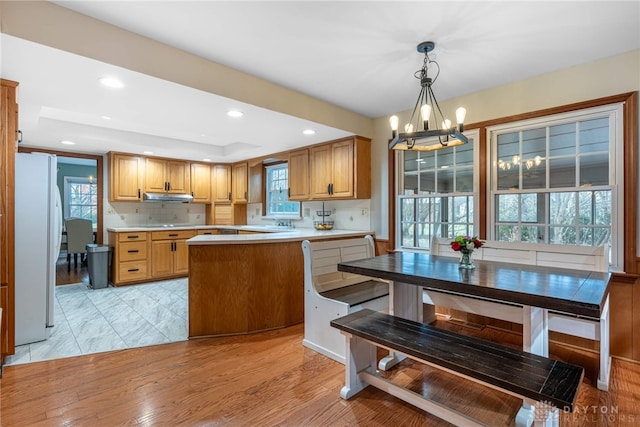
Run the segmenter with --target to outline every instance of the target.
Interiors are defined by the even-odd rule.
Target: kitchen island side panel
[[[189,250],[190,261],[189,272],[189,338],[208,336],[242,334],[284,327],[303,322],[304,316],[304,264],[300,240],[289,242],[241,244],[199,245],[190,245]]]

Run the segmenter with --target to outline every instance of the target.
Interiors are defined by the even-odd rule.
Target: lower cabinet
[[[113,282],[116,286],[150,281],[160,278],[187,276],[188,272],[189,258],[186,240],[199,233],[195,230],[165,230],[161,231],[139,232],[109,232],[109,240],[114,247],[113,272]]]
[[[151,274],[153,278],[187,274],[189,262],[188,249],[186,240],[196,235],[196,230],[178,230],[176,231],[155,231],[151,232]]]
[[[114,246],[113,267],[113,281],[114,285],[144,281],[149,278],[148,257],[148,232],[123,232],[119,233],[109,232],[109,241]]]

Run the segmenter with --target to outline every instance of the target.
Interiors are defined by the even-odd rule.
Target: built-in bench
[[[584,376],[584,368],[533,354],[476,338],[462,335],[435,327],[367,309],[332,320],[330,325],[345,334],[349,358],[345,368],[345,384],[340,393],[345,400],[350,398],[369,385],[376,387],[456,425],[482,425],[478,421],[394,383],[377,373],[376,345],[410,358],[524,399],[526,411],[518,414],[517,425],[559,425],[559,408],[566,411],[573,411],[579,386]]]
[[[304,324],[305,330],[303,345],[344,364],[346,349],[344,337],[336,329],[329,327],[329,322],[335,318],[367,308],[379,311],[386,311],[389,307],[389,287],[388,282],[354,274],[340,272],[336,269],[338,263],[373,257],[376,253],[372,236],[361,238],[334,240],[317,242],[303,241],[302,246],[304,257],[305,318]]]
[[[473,252],[473,259],[542,266],[593,271],[608,271],[607,252],[604,246],[595,247],[521,243],[488,240],[483,247]],[[600,369],[597,385],[598,389],[606,391],[608,387],[610,371],[609,342],[608,299],[601,318],[579,317],[549,310],[548,317],[548,330],[597,341],[600,343]],[[506,321],[523,324],[522,306],[504,304],[479,298],[472,298],[430,289],[423,289],[423,302],[432,306],[440,306]],[[451,249],[451,239],[432,238],[431,255],[460,257],[460,253]]]

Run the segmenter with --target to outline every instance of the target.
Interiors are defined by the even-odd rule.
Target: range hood
[[[153,202],[187,203],[191,202],[193,200],[193,196],[189,194],[180,194],[158,193],[146,193],[146,191],[143,195],[143,201]]]

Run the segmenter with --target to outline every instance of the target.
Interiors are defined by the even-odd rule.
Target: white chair
[[[68,271],[70,271],[71,264],[70,259],[71,254],[74,254],[74,266],[77,267],[77,260],[78,254],[81,254],[81,262],[84,261],[86,254],[86,245],[94,242],[92,224],[91,220],[76,218],[70,218],[64,221],[67,234],[67,253]]]

